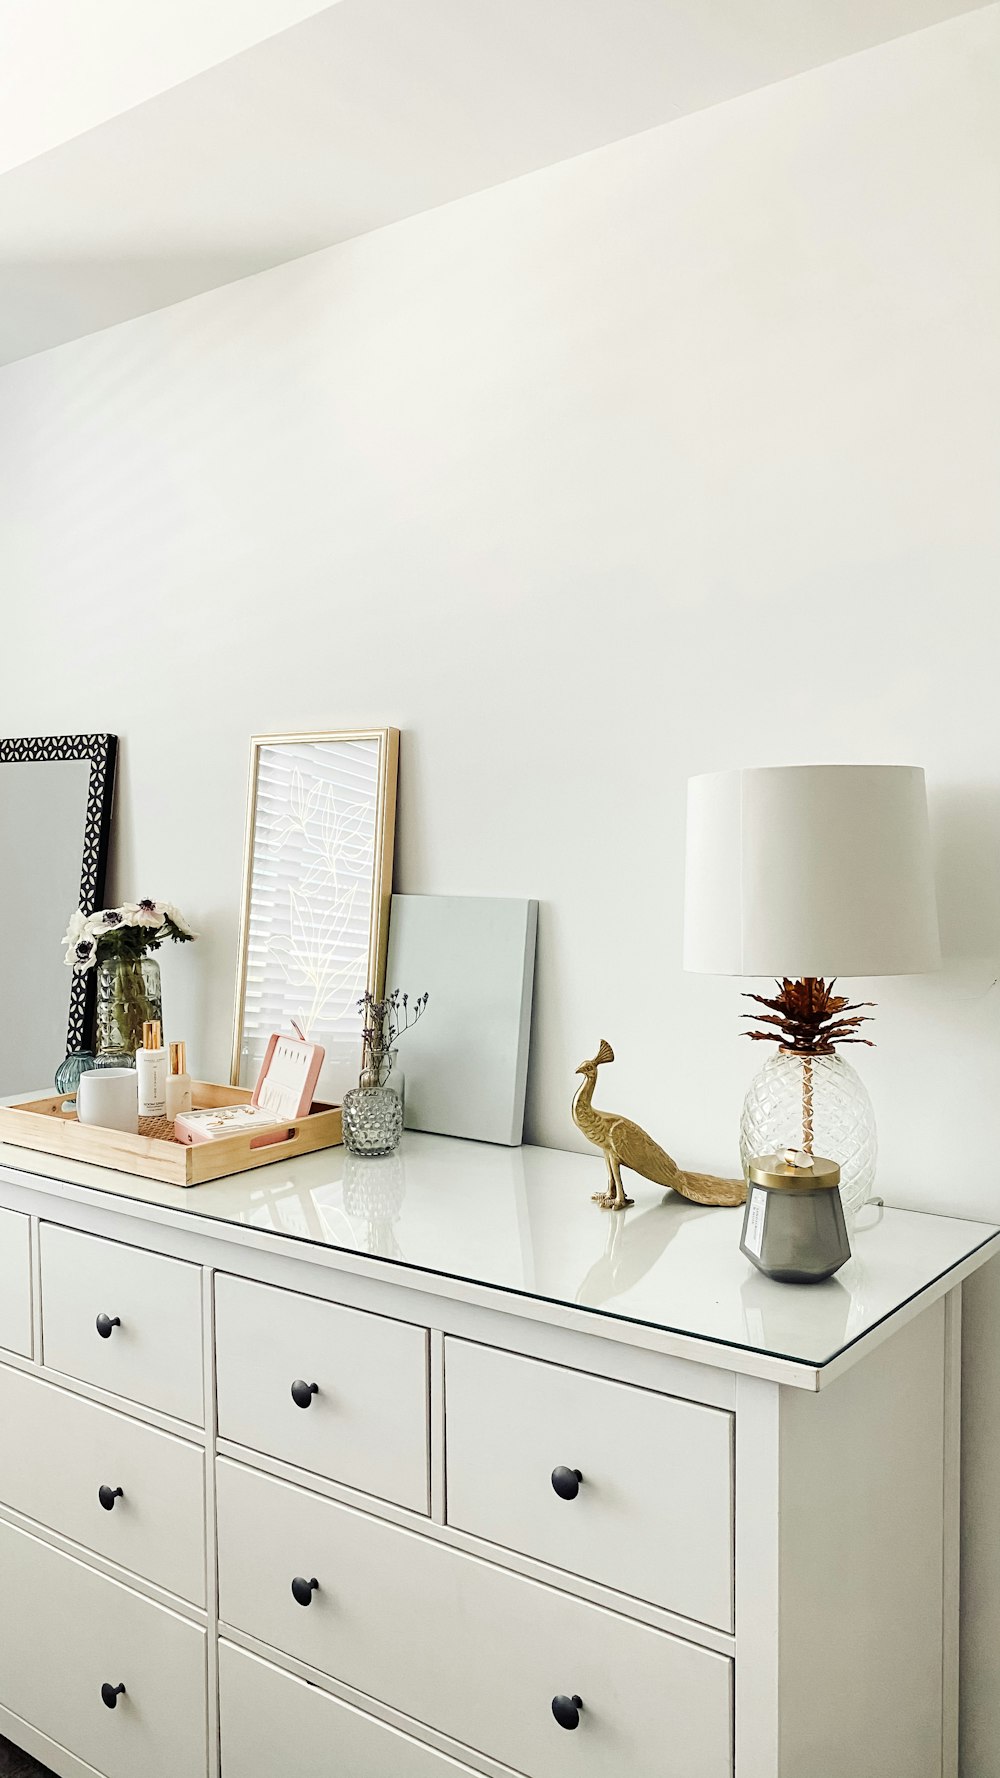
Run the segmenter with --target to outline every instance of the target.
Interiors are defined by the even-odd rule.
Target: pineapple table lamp
[[[876,1132],[871,1102],[861,1078],[837,1050],[847,1044],[868,1043],[866,1006],[833,989],[837,978],[921,973],[938,967],[940,954],[923,770],[913,767],[840,765],[763,768],[706,774],[689,780],[685,909],[684,966],[696,972],[776,979],[777,992],[749,995],[759,1008],[750,1036],[779,1046],[748,1090],[743,1111],[740,1145],[745,1169],[751,1157],[793,1149],[839,1162],[844,1210],[851,1216],[869,1198],[875,1174]]]

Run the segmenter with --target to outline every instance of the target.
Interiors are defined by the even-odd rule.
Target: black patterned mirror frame
[[[105,733],[38,737],[0,738],[0,764],[90,759],[78,906],[88,915],[103,904],[110,837],[117,745],[117,737]],[[84,976],[74,974],[71,979],[67,1035],[67,1054],[88,1047],[93,1031],[95,988],[93,971]]]

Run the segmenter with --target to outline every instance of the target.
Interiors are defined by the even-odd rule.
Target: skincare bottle
[[[135,1052],[138,1093],[138,1114],[141,1119],[164,1116],[166,1111],[167,1054],[162,1042],[160,1021],[145,1021],[143,1028],[143,1046]]]
[[[169,1071],[166,1081],[166,1116],[173,1121],[179,1113],[192,1111],[192,1087],[186,1064],[186,1044],[182,1041],[171,1041],[169,1045]]]

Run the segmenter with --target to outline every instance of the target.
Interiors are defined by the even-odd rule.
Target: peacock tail
[[[747,1189],[745,1180],[724,1180],[716,1176],[685,1172],[674,1188],[678,1193],[693,1202],[718,1207],[737,1207],[746,1201]]]

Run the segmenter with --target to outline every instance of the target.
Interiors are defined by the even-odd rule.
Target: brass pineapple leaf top
[[[750,993],[743,996],[771,1011],[741,1015],[769,1029],[756,1029],[743,1033],[753,1040],[777,1042],[784,1050],[803,1055],[830,1055],[840,1044],[861,1043],[873,1048],[872,1040],[858,1034],[860,1025],[870,1019],[860,1008],[876,1005],[872,1002],[850,1003],[847,997],[834,994],[835,981],[821,978],[782,979],[776,983],[779,992],[774,998]]]

